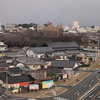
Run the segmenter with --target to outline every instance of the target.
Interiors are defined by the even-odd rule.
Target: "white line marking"
[[[93,79],[91,82],[93,82],[95,80]]]
[[[84,88],[88,86],[86,85],[85,85]]]
[[[75,95],[80,91],[78,91],[73,94]]]

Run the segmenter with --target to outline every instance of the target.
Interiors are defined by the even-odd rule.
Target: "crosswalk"
[[[70,100],[65,98],[64,98],[56,96],[57,97],[53,97],[53,100]]]

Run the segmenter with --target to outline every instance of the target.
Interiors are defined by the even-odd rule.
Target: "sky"
[[[99,25],[100,27],[100,0],[0,0],[0,20],[1,24],[10,23],[20,24],[29,23],[40,23],[42,25],[48,22],[52,22],[53,25],[56,26],[60,24],[61,23],[68,26],[72,26],[72,20],[77,20],[80,26],[84,26]]]

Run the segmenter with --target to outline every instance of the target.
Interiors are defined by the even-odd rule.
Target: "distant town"
[[[65,26],[61,24],[57,26],[53,26],[51,22],[47,22],[47,23],[43,25],[30,23],[31,24],[19,24],[17,25],[12,23],[8,23],[4,25],[0,25],[0,89],[1,93],[3,93],[9,97],[7,98],[12,98],[11,95],[16,96],[28,97],[39,98],[43,98],[44,96],[41,91],[45,91],[45,96],[50,97],[54,97],[55,96],[61,94],[62,98],[65,97],[66,99],[61,99],[64,100],[74,100],[74,96],[75,96],[75,100],[80,96],[78,95],[84,96],[83,95],[87,90],[88,88],[85,88],[86,87],[88,86],[90,88],[95,86],[94,85],[98,86],[100,85],[96,84],[100,78],[99,74],[96,70],[100,68],[100,27],[95,25],[93,25],[90,27],[80,27],[78,23],[78,21],[73,20],[72,23],[72,27]],[[71,95],[72,93],[69,95],[67,92],[71,90],[69,88],[65,90],[70,84],[72,89],[76,87],[78,87],[79,90],[74,91],[73,95],[72,97]],[[54,89],[54,92],[46,93],[50,90]],[[80,90],[83,86],[85,90],[83,91]],[[63,95],[65,91],[68,96]],[[57,86],[61,87],[56,90]],[[4,97],[0,94],[2,99]],[[53,100],[59,100],[54,98],[53,98]],[[80,89],[79,87],[78,86],[82,85]],[[68,97],[69,96],[71,96],[69,99],[67,99]],[[22,99],[25,100],[29,100],[27,99]],[[87,80],[83,80],[83,79],[87,79]],[[84,83],[84,86],[83,85],[82,82]],[[90,83],[87,85],[86,83]],[[27,94],[23,93],[28,93],[28,96]],[[93,78],[90,77],[93,76]],[[52,100],[51,98],[49,99]],[[6,99],[9,100],[11,99]],[[14,99],[17,100],[19,99]]]
[[[22,32],[26,30],[40,31],[44,32],[42,31],[46,32],[44,31],[55,31],[59,33],[61,30],[64,34],[69,33],[91,33],[100,32],[100,26],[94,25],[88,26],[90,27],[86,26],[88,27],[84,26],[86,27],[81,27],[78,22],[78,21],[73,20],[72,22],[72,26],[71,27],[67,26],[63,25],[65,24],[56,25],[58,26],[53,26],[52,22],[49,22],[49,20],[46,24],[45,22],[44,25],[42,25],[39,23],[33,23],[27,24],[29,23],[21,24],[17,24],[19,25],[12,23],[7,23],[4,25],[1,24],[3,23],[0,23],[0,33],[4,33],[15,32]]]

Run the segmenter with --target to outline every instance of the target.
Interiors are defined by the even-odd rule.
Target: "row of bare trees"
[[[2,41],[7,45],[9,46],[7,47],[12,47],[17,46],[23,48],[21,47],[27,46],[32,47],[39,46],[39,44],[41,44],[43,42],[70,42],[74,41],[78,44],[80,45],[85,44],[87,43],[88,37],[84,34],[76,34],[78,35],[74,34],[66,35],[61,35],[58,37],[51,37],[53,38],[49,37],[45,37],[43,33],[41,32],[27,31],[27,32],[15,34],[10,34],[12,33],[8,34],[5,34],[7,35],[1,34],[0,37],[0,41]]]

